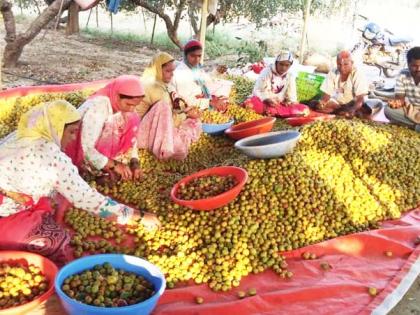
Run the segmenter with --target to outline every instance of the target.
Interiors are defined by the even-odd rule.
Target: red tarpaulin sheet
[[[13,88],[0,92],[0,98],[5,98],[26,96],[32,94],[53,93],[76,92],[85,89],[90,89],[97,90],[101,88],[107,84],[111,80],[101,80],[89,82],[79,83],[60,85],[55,85],[33,86],[25,86]]]
[[[174,289],[166,290],[153,314],[206,314],[210,315],[219,314],[262,314],[266,315],[283,314],[386,314],[404,295],[420,272],[420,246],[415,246],[415,240],[420,234],[420,208],[410,212],[401,219],[384,223],[380,229],[341,237],[286,253],[289,269],[295,274],[291,280],[284,280],[272,271],[267,271],[261,274],[248,276],[242,279],[240,286],[226,293],[214,293],[205,285],[192,285]],[[257,295],[240,300],[235,294],[241,290],[246,291],[250,288],[257,288]],[[301,255],[305,250],[317,254],[318,258],[314,260],[302,260]],[[329,271],[323,271],[320,267],[320,262],[328,262],[333,268]],[[369,296],[368,287],[376,287],[379,294],[375,297]],[[204,303],[199,305],[194,302],[197,296],[204,297]],[[386,257],[384,251],[392,251],[393,257]]]
[[[285,253],[290,270],[295,274],[291,280],[285,280],[269,270],[261,274],[248,276],[242,279],[240,286],[226,293],[220,292],[212,292],[207,285],[191,285],[165,291],[153,314],[212,314],[263,314],[267,315],[288,314],[385,314],[396,305],[420,273],[420,247],[413,242],[420,234],[420,208],[410,212],[401,219],[384,223],[380,229],[341,237],[297,250]],[[52,86],[22,87],[0,92],[0,98],[23,96],[34,93],[62,92],[75,91],[85,88],[97,89],[109,82],[105,80],[86,83]],[[246,291],[250,288],[257,288],[257,295],[240,300],[235,294],[241,290]],[[306,251],[314,252],[319,257],[315,260],[303,260],[300,255]],[[320,267],[320,262],[328,262],[333,268],[329,271],[323,271]],[[368,293],[368,287],[378,288],[378,295],[372,298]],[[204,303],[198,306],[194,299],[198,296],[204,297]],[[384,256],[384,251],[392,251],[393,257]],[[62,220],[63,211],[58,214],[58,220]],[[66,208],[67,204],[63,203],[62,208]]]

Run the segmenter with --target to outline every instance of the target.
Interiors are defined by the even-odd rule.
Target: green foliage
[[[267,49],[268,51],[267,43],[264,41],[260,40],[255,43],[251,42],[244,41],[237,51],[238,53],[238,66],[242,66],[248,63],[252,63],[260,61],[267,55]]]
[[[225,33],[216,32],[215,34],[208,33],[206,37],[206,56],[212,59],[214,58],[231,54],[238,54],[239,62],[244,64],[261,60],[265,56],[267,47],[265,43],[261,41],[257,44],[241,40],[238,40]],[[150,35],[140,35],[131,33],[114,31],[111,35],[111,31],[103,31],[93,28],[88,28],[83,30],[83,33],[89,36],[97,38],[109,38],[120,41],[137,42],[146,44],[150,44]],[[162,50],[177,51],[178,49],[169,38],[166,33],[157,33],[154,38],[154,46]],[[186,38],[181,38],[181,41],[188,39]]]
[[[97,29],[91,28],[87,28],[83,30],[83,33],[89,36],[96,38],[110,38],[118,41],[137,42],[146,44],[150,44],[150,38],[151,40],[150,34],[146,35],[141,35],[125,32],[114,31],[111,35],[111,31],[102,31]],[[179,49],[169,38],[166,33],[159,33],[154,35],[154,40],[153,45],[160,49],[165,50],[173,51]]]
[[[352,2],[349,0],[312,0],[311,5],[311,13],[330,14],[344,7],[348,7]],[[304,11],[307,0],[280,0],[282,9],[288,12],[294,13],[295,12],[302,12]]]
[[[230,54],[235,54],[241,45],[240,41],[236,39],[225,33],[216,32],[215,34],[208,33],[206,37],[206,52],[207,56],[211,58],[218,57]]]
[[[236,1],[230,0],[220,0],[220,6],[223,18],[228,21],[232,21],[234,19],[238,17],[244,17],[257,24],[257,26],[261,26],[262,19],[268,19],[276,15],[280,12],[282,0],[240,0]]]
[[[229,76],[227,79],[232,81],[234,83],[231,94],[230,98],[230,102],[233,104],[242,104],[252,93],[253,88],[255,83],[251,80],[245,77],[241,76]]]

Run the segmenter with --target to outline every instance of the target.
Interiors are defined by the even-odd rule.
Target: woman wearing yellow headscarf
[[[179,97],[171,83],[176,66],[174,58],[165,52],[161,52],[154,56],[151,62],[144,72],[142,80],[145,86],[145,94],[144,103],[138,108],[138,112],[142,119],[139,128],[137,140],[139,148],[146,148],[153,152],[158,159],[184,159],[187,155],[190,144],[198,139],[201,133],[201,124],[199,120],[200,113],[198,108],[189,106],[186,102]]]
[[[114,201],[102,195],[92,188],[80,177],[76,168],[62,150],[72,141],[76,139],[80,123],[80,115],[72,105],[65,101],[55,101],[37,106],[22,116],[17,131],[0,141],[0,249],[20,249],[34,251],[60,262],[64,260],[69,237],[65,230],[54,222],[48,198],[53,192],[57,192],[63,196],[76,207],[86,210],[105,218],[115,218],[121,223],[125,223],[130,219],[135,219],[140,216],[135,210]],[[143,217],[142,223],[151,225],[158,222],[156,218],[148,214]]]

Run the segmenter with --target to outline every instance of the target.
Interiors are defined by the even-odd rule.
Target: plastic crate
[[[322,94],[320,88],[322,84],[326,77],[320,75],[304,72],[299,72],[296,78],[297,96],[299,103],[306,103],[310,101],[315,99],[315,100],[320,98]]]

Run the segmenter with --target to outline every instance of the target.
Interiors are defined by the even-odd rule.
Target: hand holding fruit
[[[189,118],[193,119],[197,119],[201,117],[201,115],[200,110],[196,107],[191,107],[186,110],[187,116]]]
[[[210,105],[216,109],[217,111],[221,111],[222,112],[226,111],[227,107],[227,101],[226,97],[221,97],[213,96],[210,102]]]
[[[388,101],[389,106],[393,109],[396,109],[404,107],[405,103],[404,100],[398,99],[392,99]]]
[[[159,220],[155,214],[147,212],[144,212],[143,217],[140,221],[141,224],[148,230],[153,230],[158,228],[162,225],[161,224]]]

